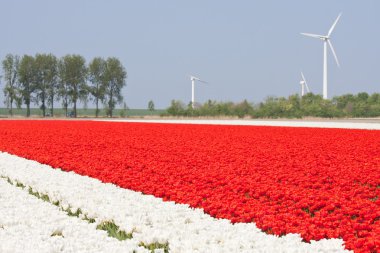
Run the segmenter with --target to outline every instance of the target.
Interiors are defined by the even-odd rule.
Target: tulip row
[[[0,180],[0,197],[6,192],[5,210],[2,199],[2,207],[0,211],[0,224],[4,225],[4,234],[17,230],[13,238],[1,237],[1,245],[14,252],[18,252],[22,248],[32,244],[34,249],[39,252],[68,249],[78,252],[119,252],[123,249],[144,252],[144,248],[138,247],[143,241],[144,245],[155,244],[168,245],[170,252],[345,252],[342,239],[313,241],[309,244],[302,241],[300,235],[292,234],[281,237],[266,234],[262,232],[252,223],[246,224],[242,223],[232,224],[227,220],[213,218],[206,214],[200,209],[192,209],[187,205],[165,202],[152,196],[120,188],[111,184],[105,184],[95,179],[61,171],[42,164],[5,153],[0,153],[0,175],[26,188],[32,189],[41,195],[48,196],[52,203],[59,203],[63,209],[71,209],[73,213],[80,209],[81,217],[92,217],[94,224],[87,224],[63,215],[56,206],[47,204],[24,193],[22,197],[29,200],[25,201],[20,200],[20,191],[4,185],[5,180]],[[124,231],[131,232],[131,239],[121,242],[111,240],[102,233],[95,230],[95,224],[110,220],[114,221]],[[17,245],[16,241],[21,236],[26,237],[22,244]],[[3,214],[15,214],[20,213],[20,217],[11,217]],[[30,230],[25,228],[29,221],[33,224]],[[12,202],[12,210],[8,212],[10,205],[6,202]],[[10,239],[3,245],[3,238]],[[57,230],[59,236],[52,236]],[[83,231],[82,227],[86,227],[87,231]],[[82,241],[86,243],[76,245]]]
[[[129,252],[149,253],[149,251],[143,247],[139,246],[137,240],[130,240],[121,242],[108,237],[105,231],[95,230],[95,225],[87,223],[79,219],[73,218],[66,215],[56,206],[47,203],[32,196],[21,189],[11,185],[4,180],[0,180],[0,252],[10,252],[15,253],[28,252],[32,253],[69,252]]]
[[[345,242],[345,247],[359,252],[380,251],[380,154],[380,131],[336,129],[204,125],[124,123],[108,122],[74,121],[3,121],[0,126],[1,150],[80,174],[85,175],[129,189],[153,195],[168,201],[187,204],[194,208],[201,208],[213,217],[229,219],[232,223],[243,222],[248,223],[253,222],[262,230],[269,234],[282,235],[297,232],[306,241],[328,238],[342,238]]]

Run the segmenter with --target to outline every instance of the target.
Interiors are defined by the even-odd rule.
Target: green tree
[[[379,116],[380,114],[380,94],[378,93],[374,93],[367,99],[369,106],[369,111],[368,116],[373,117]]]
[[[151,113],[152,112],[155,110],[155,106],[153,101],[151,99],[148,103],[148,109]]]
[[[52,113],[53,111],[54,97],[56,93],[57,81],[57,60],[55,56],[51,54],[36,54],[34,63],[35,67],[34,84],[35,102],[40,105],[42,112],[44,118],[46,114],[47,105],[49,105]]]
[[[96,107],[96,111],[95,112],[97,118],[99,114],[99,101],[103,103],[105,96],[105,78],[107,63],[103,58],[97,57],[90,62],[88,70],[88,77],[90,81],[93,85],[89,86],[89,90],[90,94],[94,97]]]
[[[245,99],[243,102],[239,103],[234,106],[234,114],[238,116],[239,118],[243,118],[244,116],[251,115],[253,112],[253,106]]]
[[[30,106],[31,102],[32,94],[34,90],[34,85],[33,85],[35,77],[35,68],[34,63],[35,61],[33,56],[25,55],[21,58],[21,59],[20,63],[18,67],[18,87],[22,100],[25,104],[27,109],[26,116],[29,117],[30,115]]]
[[[47,104],[50,109],[50,115],[54,117],[54,103],[56,99],[57,101],[58,95],[59,84],[58,79],[58,60],[55,55],[50,54],[46,56],[46,61],[48,66],[47,70],[47,74],[45,77],[45,81],[47,84]]]
[[[124,118],[127,117],[127,113],[129,109],[128,108],[127,104],[125,102],[123,103],[123,107],[120,111],[120,117]]]
[[[60,58],[58,62],[58,89],[57,94],[58,98],[62,100],[62,106],[64,109],[66,118],[68,116],[69,96],[68,92],[69,88],[68,89],[69,84],[67,80],[67,72],[66,68],[67,68],[66,64],[63,58]]]
[[[6,105],[9,113],[12,117],[13,113],[13,105],[15,101],[18,108],[19,107],[21,106],[21,101],[17,88],[18,74],[19,56],[10,54],[7,54],[5,58],[2,62],[2,66],[4,74],[5,86],[3,90],[6,101]]]
[[[117,103],[121,103],[123,100],[121,93],[122,89],[126,84],[127,73],[120,61],[116,57],[112,57],[107,59],[106,63],[105,80],[105,99],[107,111],[107,115],[111,117],[113,116],[113,111]]]
[[[203,104],[201,108],[200,109],[199,107],[200,115],[207,115],[214,116],[218,114],[216,104],[217,106],[217,102],[209,99],[206,103]]]
[[[88,94],[88,88],[86,84],[87,70],[85,63],[85,59],[79,55],[65,55],[61,60],[59,64],[60,86],[60,95],[63,99],[63,103],[65,108],[66,114],[67,116],[67,109],[68,103],[73,103],[73,116],[77,118],[77,101],[86,101]]]
[[[336,104],[337,109],[341,111],[346,115],[349,116],[353,116],[354,106],[356,99],[352,94],[344,94],[344,95],[333,97],[332,101]]]
[[[176,116],[180,116],[185,114],[185,105],[179,100],[173,100],[172,99],[171,104],[167,110],[167,112],[169,115]]]

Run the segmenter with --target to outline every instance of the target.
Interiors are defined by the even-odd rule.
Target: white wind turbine
[[[305,78],[302,72],[301,73],[302,80],[300,81],[301,89],[301,97],[305,95],[305,88],[308,94],[309,92],[310,94],[310,90],[307,83]]]
[[[190,75],[190,79],[192,83],[192,99],[191,97],[192,108],[194,108],[195,104],[195,81],[198,81],[203,83],[207,83],[208,82],[204,81],[197,77]]]
[[[311,37],[320,39],[323,41],[324,45],[324,50],[323,69],[323,98],[327,100],[328,95],[327,94],[327,44],[328,44],[332,52],[338,67],[340,67],[339,62],[334,49],[330,40],[330,36],[342,14],[341,12],[329,30],[327,35],[321,35],[306,33],[300,33],[303,35]]]

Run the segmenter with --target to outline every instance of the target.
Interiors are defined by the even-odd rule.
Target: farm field
[[[170,252],[309,252],[345,252],[342,239],[324,239],[308,243],[302,242],[302,238],[296,234],[289,234],[281,237],[266,234],[258,229],[254,223],[232,223],[226,219],[215,219],[204,213],[202,209],[192,209],[187,205],[177,204],[137,192],[120,188],[112,184],[104,184],[98,180],[73,173],[69,173],[29,160],[5,153],[0,153],[0,173],[7,180],[0,180],[0,194],[2,205],[0,212],[0,224],[4,227],[0,231],[1,239],[6,238],[0,245],[0,252],[24,252],[27,247],[29,252],[129,252],[139,253],[152,251],[145,248],[144,245],[155,245],[155,253]],[[118,232],[106,230],[109,236],[103,231],[104,225],[109,223],[118,225]],[[23,237],[22,243],[18,243],[20,237]],[[47,221],[43,215],[49,216]]]
[[[243,126],[144,123],[134,122],[57,121],[5,120],[0,122],[0,151],[22,157],[81,175],[87,176],[131,190],[200,209],[214,218],[228,220],[235,224],[245,223],[252,224],[267,234],[285,237],[290,234],[299,234],[305,242],[334,238],[342,239],[346,249],[358,252],[379,252],[380,242],[380,169],[380,132],[375,130],[339,129],[295,127]]]
[[[129,109],[125,112],[125,116],[142,116],[159,115],[165,112],[165,110],[159,109],[152,111],[145,109]],[[77,113],[78,117],[95,117],[95,109],[91,108],[86,109],[78,108]],[[26,116],[26,108],[20,109],[15,108],[12,113],[16,116]],[[54,109],[54,116],[59,117],[64,117],[65,113],[64,109],[60,108],[56,108],[58,109]],[[42,110],[38,108],[31,108],[31,116],[42,116]],[[0,108],[0,117],[8,117],[9,113],[7,108]],[[117,117],[123,115],[125,109],[115,109],[113,113]],[[100,117],[106,117],[105,109],[100,109],[99,114]],[[45,111],[50,114],[50,109]],[[69,112],[72,110],[70,109],[67,111]]]

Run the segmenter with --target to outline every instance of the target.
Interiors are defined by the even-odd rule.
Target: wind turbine
[[[308,94],[310,91],[310,90],[308,86],[305,78],[302,72],[301,73],[302,80],[300,81],[301,89],[301,97],[305,95],[305,87],[306,89]]]
[[[303,35],[311,37],[320,39],[323,41],[324,45],[324,49],[323,53],[324,57],[323,62],[323,98],[326,99],[328,98],[327,91],[327,44],[328,44],[332,52],[338,67],[340,67],[340,65],[334,49],[330,40],[330,36],[342,14],[341,12],[329,30],[327,35],[321,35],[306,33],[300,33]]]
[[[194,93],[195,87],[195,81],[198,81],[202,83],[206,83],[208,82],[204,81],[197,77],[190,75],[190,79],[192,83],[192,100],[191,98],[192,107],[194,110],[195,102],[195,93],[194,95],[195,91]]]

